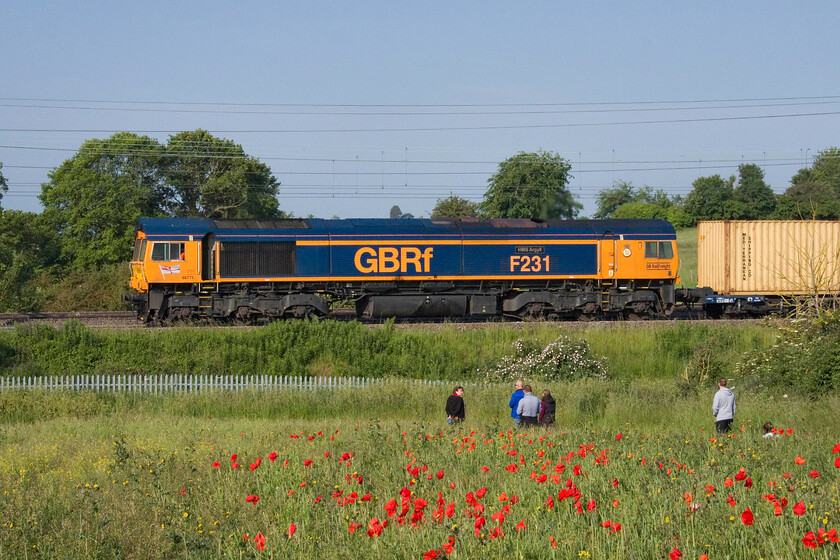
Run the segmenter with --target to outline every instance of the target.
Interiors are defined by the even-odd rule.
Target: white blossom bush
[[[584,340],[576,340],[561,334],[552,342],[543,348],[531,341],[520,339],[514,342],[514,354],[504,357],[487,375],[488,380],[511,380],[523,378],[551,381],[566,381],[585,378],[605,379],[609,376],[605,358],[593,356],[588,343]]]

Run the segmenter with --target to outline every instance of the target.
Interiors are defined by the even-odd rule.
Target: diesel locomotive
[[[138,220],[130,283],[137,293],[128,297],[139,317],[146,322],[193,318],[258,320],[329,316],[338,302],[351,302],[359,318],[409,317],[505,317],[522,320],[587,319],[601,317],[662,317],[674,310],[679,262],[674,228],[665,220],[611,220],[539,221],[524,219],[308,219],[252,220],[142,218]]]

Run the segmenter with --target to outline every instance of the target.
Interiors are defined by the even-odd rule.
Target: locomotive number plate
[[[550,272],[550,259],[549,255],[542,256],[538,255],[512,255],[510,258],[510,272]]]

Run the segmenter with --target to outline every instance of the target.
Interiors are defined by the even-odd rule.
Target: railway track
[[[91,328],[109,328],[113,329],[136,328],[150,328],[138,320],[134,312],[77,312],[34,312],[0,313],[0,329],[10,329],[18,325],[46,324],[59,327],[67,320],[76,320]],[[561,321],[554,323],[569,328],[605,327],[624,325],[652,326],[683,321],[702,321],[715,324],[730,324],[734,322],[754,324],[768,319],[711,319],[701,312],[678,310],[675,314],[666,319],[634,320]],[[394,325],[403,329],[428,327],[439,328],[446,325],[465,329],[480,328],[485,325],[529,325],[535,323],[506,320],[472,320],[461,318],[431,319],[398,319]],[[182,322],[181,326],[206,326],[212,328],[259,328],[259,325],[250,325],[231,323]],[[355,314],[336,312],[334,319],[344,321],[355,320]],[[361,320],[371,327],[384,324],[383,320]],[[177,323],[166,328],[178,328]]]
[[[115,328],[137,326],[139,322],[134,312],[127,311],[123,312],[113,312],[107,311],[101,312],[77,311],[75,312],[30,312],[0,313],[0,328],[11,328],[17,325],[23,325],[40,323],[54,325],[59,325],[68,320],[75,319],[90,327],[110,327]]]

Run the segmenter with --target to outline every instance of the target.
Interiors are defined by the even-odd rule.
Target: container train
[[[798,306],[836,304],[840,295],[840,221],[765,221],[711,221],[698,223],[698,285],[705,288],[681,292],[687,300],[700,302],[709,316],[758,316],[775,312],[785,312]]]
[[[711,316],[758,316],[786,309],[794,297],[835,297],[840,291],[840,222],[700,222],[698,231],[698,288],[681,288],[675,230],[666,220],[610,220],[542,221],[515,219],[344,219],[226,220],[145,218],[138,221],[130,284],[138,292],[128,297],[138,316],[146,322],[179,319],[237,319],[246,321],[330,316],[338,303],[352,302],[355,315],[365,318],[471,317],[540,320],[615,318],[665,318],[679,307],[697,309]]]
[[[137,292],[128,298],[143,321],[195,318],[256,320],[329,316],[337,302],[352,302],[356,315],[367,318],[404,317],[506,317],[523,320],[611,317],[665,317],[675,309],[679,259],[674,228],[665,220],[539,221],[524,219],[307,219],[257,220],[169,219],[146,218],[138,220],[130,283]]]

